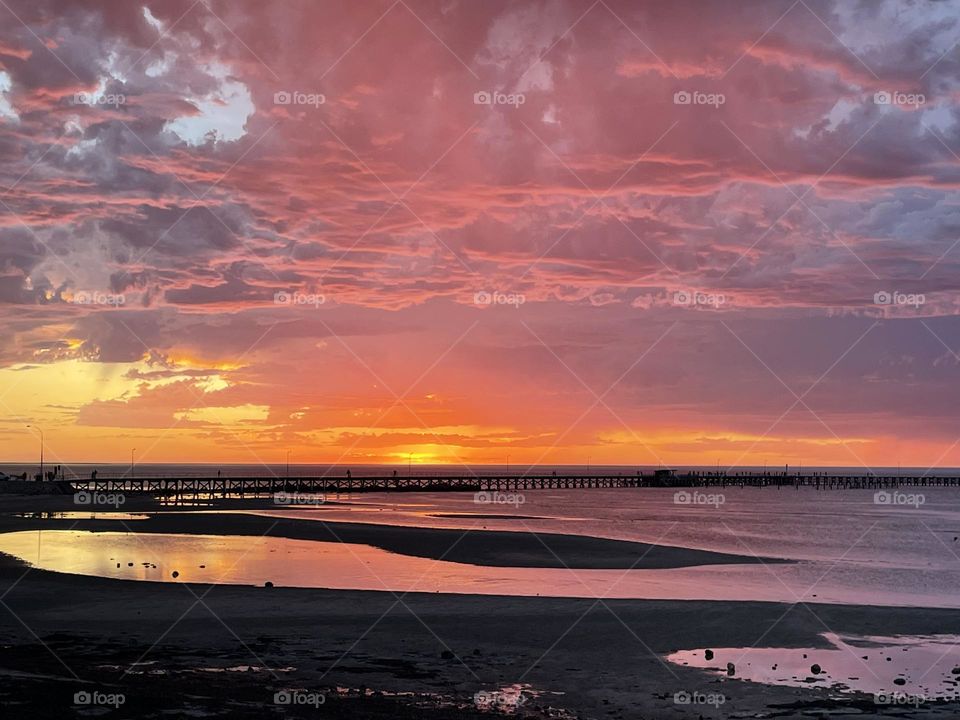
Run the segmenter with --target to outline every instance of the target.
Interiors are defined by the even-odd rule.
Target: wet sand
[[[518,717],[635,718],[759,717],[957,717],[959,703],[913,708],[877,708],[871,695],[835,700],[822,688],[778,687],[716,677],[698,669],[664,664],[662,655],[687,648],[751,646],[763,632],[762,647],[824,647],[823,631],[864,635],[960,634],[960,611],[740,602],[549,599],[148,583],[61,574],[28,568],[7,557],[0,558],[0,676],[0,703],[21,717],[54,718],[86,716],[70,703],[78,690],[124,693],[124,707],[104,717],[410,717],[439,718],[491,716],[475,711],[474,694],[520,683],[539,693],[515,711]],[[327,702],[317,708],[274,705],[274,693],[288,688],[325,694]],[[674,692],[724,693],[723,707],[675,705]],[[24,529],[36,519],[2,517],[2,530]],[[569,555],[586,563],[598,550],[570,547]],[[296,522],[284,530],[304,532]],[[127,523],[139,531],[144,520]],[[139,511],[129,502],[123,511]],[[166,522],[184,522],[173,515]]]
[[[142,520],[129,520],[121,527],[116,520],[63,518],[38,519],[0,515],[0,532],[37,529],[58,530],[122,531],[128,529],[141,533],[172,533],[187,534],[284,537],[293,539],[370,545],[390,552],[430,559],[495,567],[597,569],[659,569],[737,563],[777,563],[783,560],[625,541],[549,533],[518,532],[429,528],[322,520],[294,519],[242,513],[186,512],[164,511]],[[138,512],[125,505],[123,512]],[[276,506],[260,504],[275,512]],[[71,505],[69,511],[78,509]]]

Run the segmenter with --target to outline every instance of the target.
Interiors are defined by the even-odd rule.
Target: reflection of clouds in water
[[[285,511],[282,516],[365,523],[467,530],[533,531],[547,538],[549,533],[570,534],[670,545],[736,554],[793,559],[802,562],[757,568],[695,569],[687,574],[705,585],[697,589],[692,579],[689,589],[674,576],[669,586],[692,597],[725,597],[729,588],[743,597],[849,603],[855,597],[865,604],[916,604],[922,606],[958,606],[955,594],[960,578],[951,528],[960,527],[960,498],[949,488],[923,487],[926,501],[921,508],[875,505],[873,490],[830,491],[724,488],[725,503],[720,510],[711,506],[675,506],[672,489],[608,490],[528,492],[522,512],[540,519],[477,518],[472,493],[426,493],[418,495],[419,504],[396,503],[391,495],[379,493],[362,495],[363,507],[329,507],[316,511]],[[667,583],[657,579],[651,594],[666,593]]]
[[[843,692],[857,692],[881,695],[877,704],[902,705],[939,697],[957,697],[959,679],[951,672],[960,662],[960,637],[949,635],[884,637],[842,636],[828,632],[821,635],[830,646],[802,648],[713,648],[708,660],[706,650],[684,650],[670,654],[665,659],[676,664],[704,669],[721,676],[728,676],[727,663],[734,663],[735,669],[734,678],[769,684],[795,686],[819,685]]]
[[[277,586],[347,589],[559,597],[589,597],[706,600],[755,600],[792,603],[827,573],[827,563],[758,564],[722,565],[646,570],[571,570],[559,568],[490,567],[406,555],[358,543],[327,542],[270,537],[122,533],[48,530],[42,532],[42,552],[37,557],[38,531],[17,532],[0,535],[0,550],[44,569],[68,573],[159,582],[210,582],[260,586],[270,582]],[[941,572],[876,569],[866,574],[861,566],[846,567],[841,564],[833,568],[821,585],[804,597],[805,601],[867,605],[959,607],[960,600],[944,587],[956,587],[955,573],[945,579]],[[779,582],[772,581],[770,574],[776,572]]]

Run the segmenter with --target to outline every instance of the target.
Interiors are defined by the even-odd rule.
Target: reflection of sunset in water
[[[530,596],[795,601],[822,571],[816,562],[774,565],[720,565],[658,570],[578,570],[547,568],[487,567],[403,555],[362,544],[300,540],[278,537],[217,536],[150,533],[125,533],[52,530],[16,532],[0,535],[0,550],[46,570],[123,579],[164,582],[216,583],[314,588]],[[877,587],[878,580],[867,574],[857,573],[818,588],[817,602],[860,603],[895,605],[927,604],[957,607],[960,601],[954,597],[933,598],[912,592],[909,585],[885,589]]]
[[[878,704],[907,706],[920,704],[938,697],[957,697],[960,680],[952,671],[960,661],[960,638],[954,635],[883,637],[847,637],[826,631],[822,635],[828,647],[773,648],[761,647],[682,650],[668,655],[666,659],[679,665],[701,668],[717,675],[734,677],[768,684],[798,686],[816,684],[840,691],[852,690],[878,695]],[[735,675],[729,675],[726,663],[733,663]]]

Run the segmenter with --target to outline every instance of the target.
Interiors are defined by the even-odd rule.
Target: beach
[[[743,681],[744,663],[728,677],[722,655],[716,673],[665,661],[671,652],[709,648],[826,649],[825,632],[864,637],[960,635],[960,612],[948,608],[876,607],[832,604],[536,597],[205,584],[180,581],[148,582],[39,570],[9,556],[0,556],[4,614],[0,623],[0,671],[11,681],[3,684],[3,703],[33,717],[81,716],[90,709],[70,704],[77,692],[124,695],[124,706],[110,711],[118,716],[329,717],[489,717],[493,711],[527,718],[796,717],[848,714],[858,717],[954,717],[960,703],[932,698],[922,704],[879,706],[871,693],[833,693],[823,677],[793,687]],[[383,544],[397,555],[441,556],[447,530],[371,523],[315,522],[258,515],[208,512],[185,513],[167,508],[149,518],[123,520],[144,541],[143,557],[150,557],[151,533],[240,535],[252,539],[265,532],[325,540],[331,531],[353,543]],[[571,537],[549,538],[561,558],[579,568],[622,567],[626,558],[654,557],[653,568],[716,560],[757,563],[757,558],[728,556],[676,547],[657,550],[639,543]],[[118,520],[85,520],[54,515],[75,509],[68,498],[7,497],[0,533],[71,527],[115,532]],[[546,556],[534,550],[527,533],[471,531],[456,558],[460,564],[483,560],[515,544],[515,562],[547,564]],[[150,501],[131,499],[121,511],[133,517],[158,510]],[[884,673],[885,659],[874,652],[861,671]],[[299,698],[304,704],[277,704],[277,694],[287,692]]]

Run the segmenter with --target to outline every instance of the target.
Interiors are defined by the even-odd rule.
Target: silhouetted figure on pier
[[[95,468],[91,473],[91,480],[94,480],[94,482],[97,478],[98,472]]]

